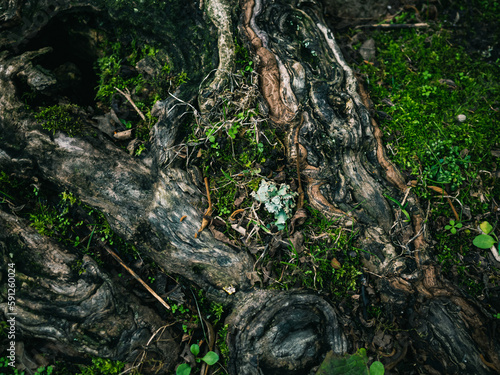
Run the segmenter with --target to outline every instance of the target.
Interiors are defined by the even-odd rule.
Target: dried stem
[[[140,283],[166,308],[169,310],[171,309],[169,305],[155,292],[131,269],[125,264],[119,256],[108,247],[104,244],[104,249],[117,261],[118,261],[123,268],[128,272]]]
[[[146,121],[146,117],[145,116],[138,108],[133,101],[131,97],[130,92],[127,88],[126,90],[128,91],[126,93],[119,89],[120,88],[115,87],[115,91],[116,90],[126,98],[136,111],[143,120]]]

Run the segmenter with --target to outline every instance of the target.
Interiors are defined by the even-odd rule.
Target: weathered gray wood
[[[37,350],[48,349],[68,357],[77,357],[87,355],[120,359],[133,363],[143,352],[154,332],[166,324],[157,312],[147,306],[124,286],[113,282],[91,257],[84,255],[81,267],[77,267],[78,256],[72,253],[47,237],[42,236],[25,221],[0,210],[0,254],[2,269],[11,263],[15,264],[16,299],[15,320],[18,369],[29,367],[32,356],[29,350],[19,350],[24,346],[29,348],[31,339],[38,340]],[[150,343],[149,350],[158,351],[166,360],[165,370],[176,360],[180,350],[169,331],[165,330]],[[8,308],[7,303],[0,303],[0,310],[7,318]],[[2,279],[6,278],[6,273],[2,273]],[[6,292],[2,284],[2,295]]]

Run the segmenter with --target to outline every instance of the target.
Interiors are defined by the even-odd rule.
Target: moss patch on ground
[[[459,43],[461,39],[449,22],[429,23],[431,28],[365,32],[361,39],[373,38],[377,47],[375,61],[359,63],[356,68],[367,83],[374,106],[374,114],[384,134],[384,141],[390,158],[403,173],[407,181],[414,181],[414,190],[420,198],[424,208],[428,205],[428,226],[435,241],[433,245],[446,277],[463,287],[465,291],[490,303],[494,312],[500,310],[489,292],[498,286],[500,273],[488,250],[479,249],[471,243],[479,233],[477,229],[479,223],[486,220],[497,229],[500,197],[499,171],[500,141],[500,61],[482,53],[480,48],[472,51],[470,43],[465,46]],[[433,185],[445,190],[457,212],[457,218],[446,198],[434,191]],[[413,23],[411,14],[402,14],[398,21],[402,23]],[[478,2],[482,15],[492,14],[484,2]],[[476,23],[478,18],[470,18],[467,22]],[[458,7],[457,12],[464,12],[464,7]],[[353,46],[356,50],[361,43]],[[485,15],[484,22],[490,19]]]

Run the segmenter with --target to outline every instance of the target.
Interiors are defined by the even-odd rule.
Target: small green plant
[[[174,314],[178,311],[182,314],[188,313],[189,311],[189,309],[184,307],[182,304],[178,305],[176,304],[172,304],[171,306],[172,310],[172,314],[173,312]]]
[[[437,87],[428,85],[423,85],[421,86],[422,96],[423,96],[427,98],[432,94],[435,94],[437,91]]]
[[[226,325],[220,329],[219,330],[217,334],[217,345],[220,351],[221,355],[223,359],[226,358],[226,360],[229,356],[229,349],[226,341],[227,333],[228,335],[229,326],[227,323]]]
[[[240,126],[239,124],[234,124],[233,126],[229,128],[228,133],[229,137],[234,140],[236,137],[236,136],[238,133]]]
[[[292,208],[296,206],[293,198],[298,195],[298,193],[289,191],[290,187],[285,184],[281,184],[279,188],[272,182],[268,182],[263,179],[257,191],[252,193],[253,198],[259,202],[265,204],[265,208],[269,213],[273,214],[276,220],[274,224],[281,230],[285,229],[286,220],[292,216]]]
[[[473,241],[474,245],[482,249],[489,249],[493,246],[498,242],[498,237],[492,232],[493,228],[489,222],[485,221],[480,224],[480,228],[483,233],[475,237]]]
[[[450,220],[448,225],[445,226],[445,230],[449,230],[451,233],[452,234],[456,234],[458,229],[462,228],[463,224],[461,222],[453,220]]]
[[[219,358],[218,354],[210,350],[204,357],[200,358],[197,356],[200,352],[200,348],[197,344],[193,344],[190,348],[191,353],[195,356],[195,359],[198,363],[202,361],[209,365],[213,365],[218,362]],[[179,365],[176,371],[176,375],[189,375],[192,369],[190,365],[186,363]]]
[[[52,237],[56,235],[62,236],[66,236],[70,230],[71,224],[68,217],[69,207],[73,204],[71,199],[77,199],[67,193],[63,193],[67,195],[61,195],[61,200],[57,208],[49,205],[42,204],[40,199],[34,212],[30,214],[30,218],[31,224],[40,234]],[[35,187],[35,195],[38,195],[38,191]]]
[[[214,319],[213,317],[214,324],[216,324],[221,321],[222,316],[224,313],[224,309],[223,305],[215,302],[211,302],[210,307],[210,311],[213,315]]]
[[[131,121],[127,121],[123,119],[120,119],[121,123],[127,128],[125,129],[131,129],[133,124],[132,123]]]
[[[235,46],[236,64],[240,67],[240,73],[244,76],[245,74],[253,72],[253,62],[248,51],[243,45],[239,44],[236,38],[235,39]]]
[[[402,221],[406,222],[410,222],[411,220],[410,216],[407,210],[406,211],[407,202],[403,207],[400,202],[393,198],[385,194],[384,195],[385,197],[394,203],[400,208],[402,213],[405,215],[406,219]]]
[[[425,166],[423,176],[427,182],[438,184],[451,184],[451,189],[455,190],[466,181],[467,172],[470,162],[470,156],[468,155],[461,157],[458,146],[453,146],[451,141],[438,140],[428,145],[425,154],[428,158],[429,161],[434,161],[434,163]]]
[[[144,150],[145,152],[146,147],[142,142],[137,149],[136,151],[135,149],[135,156],[139,156],[141,155]]]

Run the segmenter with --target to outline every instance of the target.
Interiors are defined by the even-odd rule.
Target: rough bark
[[[21,293],[17,295],[16,330],[23,332],[23,340],[18,340],[16,353],[20,367],[30,368],[33,364],[28,350],[24,351],[21,345],[30,346],[28,338],[38,341],[37,350],[42,348],[76,358],[85,354],[110,358],[119,358],[132,363],[142,354],[153,333],[164,325],[162,317],[152,309],[143,305],[142,301],[119,284],[113,283],[92,258],[85,255],[79,271],[74,268],[78,257],[41,234],[16,217],[0,211],[0,242],[3,264],[15,262],[17,267],[16,282]],[[163,331],[161,341],[155,341],[147,350],[158,352],[158,358],[164,359],[167,364],[175,362],[180,350],[168,331]],[[6,305],[2,303],[2,312],[7,313]]]
[[[171,162],[184,111],[197,104],[200,116],[206,116],[217,95],[228,85],[228,73],[234,69],[234,31],[237,26],[251,49],[259,75],[259,86],[272,122],[286,130],[288,160],[293,164],[298,157],[309,203],[328,217],[338,219],[360,230],[360,245],[366,252],[364,267],[378,276],[376,283],[387,313],[402,329],[417,332],[418,336],[393,335],[384,349],[397,352],[386,363],[390,369],[411,358],[429,373],[466,373],[487,374],[500,369],[499,344],[491,317],[476,303],[440,277],[432,263],[421,207],[411,193],[407,197],[412,221],[407,224],[396,218],[383,193],[394,196],[406,193],[405,182],[385,156],[379,131],[359,93],[355,76],[342,57],[331,30],[325,26],[320,5],[314,1],[243,1],[240,8],[231,0],[206,0],[203,21],[198,10],[185,20],[209,35],[218,35],[215,56],[196,58],[195,46],[188,42],[169,51],[177,64],[185,63],[194,78],[186,90],[176,93],[183,103],[172,97],[156,104],[155,112],[159,119],[152,132],[153,158],[137,160],[124,153],[106,135],[70,137],[63,132],[51,133],[41,128],[23,108],[20,81],[37,92],[49,92],[58,82],[51,73],[36,64],[41,55],[52,53],[50,48],[29,49],[29,40],[36,37],[54,18],[69,13],[95,12],[112,23],[117,22],[112,12],[101,11],[90,2],[59,1],[55,3],[7,1],[0,30],[0,65],[0,168],[10,173],[34,177],[75,194],[88,205],[102,211],[116,233],[136,245],[139,251],[153,259],[166,273],[178,275],[206,290],[210,297],[231,307],[229,343],[231,374],[296,374],[309,372],[329,350],[342,354],[357,346],[349,334],[347,317],[342,317],[338,309],[319,296],[303,291],[280,292],[251,289],[254,258],[244,249],[227,246],[205,230],[195,239],[207,203],[187,172]],[[68,356],[88,354],[130,361],[161,324],[158,314],[130,297],[128,292],[113,283],[91,258],[85,258],[85,273],[77,275],[68,266],[74,258],[70,251],[39,236],[21,220],[0,211],[1,255],[6,263],[11,252],[17,264],[26,264],[20,271],[21,284],[17,303],[23,340],[35,339],[53,343],[52,349]],[[157,351],[173,364],[176,351],[165,345]],[[165,27],[159,37],[181,38],[183,31]],[[8,306],[2,301],[0,308],[6,315]],[[232,287],[237,293],[227,294]]]

